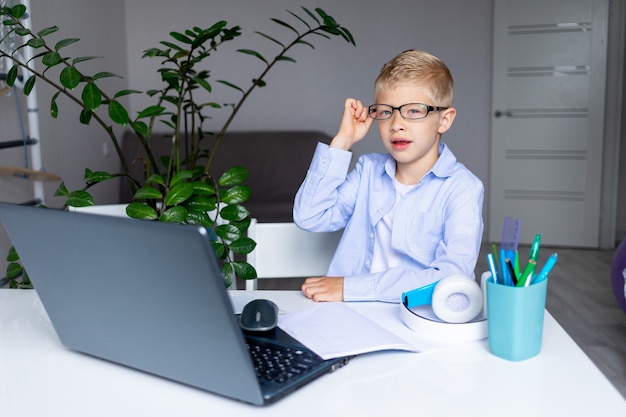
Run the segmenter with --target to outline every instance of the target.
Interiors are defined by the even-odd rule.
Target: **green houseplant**
[[[98,58],[94,56],[65,57],[65,49],[80,40],[76,38],[50,40],[59,29],[54,26],[35,31],[24,25],[23,20],[27,18],[25,5],[0,8],[0,15],[6,34],[0,41],[11,35],[22,40],[13,50],[0,50],[0,57],[8,58],[12,63],[6,78],[7,85],[12,86],[21,77],[26,96],[32,91],[36,82],[44,82],[53,87],[49,110],[53,119],[59,115],[61,100],[69,100],[81,109],[79,121],[84,124],[96,123],[106,131],[120,160],[121,172],[113,173],[85,169],[83,189],[69,191],[62,182],[54,195],[66,197],[65,206],[88,206],[96,204],[88,190],[98,184],[116,177],[124,177],[133,193],[134,200],[125,210],[130,218],[202,225],[213,230],[215,252],[222,261],[222,270],[227,286],[238,276],[245,279],[254,279],[257,273],[248,263],[235,259],[234,254],[246,254],[254,249],[255,243],[244,235],[250,223],[250,214],[243,204],[250,195],[250,189],[244,184],[247,174],[245,167],[234,167],[215,179],[209,172],[213,158],[219,158],[218,147],[235,116],[252,91],[265,86],[264,76],[278,63],[296,61],[287,54],[295,46],[315,47],[308,39],[314,37],[331,38],[336,36],[355,46],[353,35],[322,9],[309,10],[303,6],[300,13],[287,11],[292,22],[272,18],[277,27],[291,35],[287,43],[259,31],[255,33],[278,47],[278,53],[271,60],[251,48],[236,50],[264,63],[264,69],[245,89],[226,80],[215,81],[230,88],[239,96],[235,103],[198,102],[198,97],[212,91],[213,85],[207,65],[214,60],[216,51],[243,34],[239,26],[228,27],[227,21],[219,21],[207,28],[194,27],[181,32],[170,32],[170,40],[160,41],[159,46],[145,51],[142,58],[160,59],[159,71],[163,84],[161,88],[144,92],[155,101],[132,117],[120,102],[120,97],[143,92],[127,89],[110,94],[99,87],[100,80],[118,75],[105,71],[90,75],[80,70],[81,63]],[[114,124],[132,129],[145,151],[145,172],[140,178],[133,176],[114,129]],[[168,127],[172,138],[172,152],[158,159],[150,146],[156,124]],[[30,282],[14,249],[9,252],[7,274],[11,287],[30,287]],[[220,128],[209,132],[205,125],[211,111],[230,111],[229,116]],[[33,48],[33,59],[42,69],[36,69],[20,55],[21,48]],[[189,149],[182,154],[180,142],[183,134],[188,137]],[[209,150],[200,145],[210,135],[215,142]]]

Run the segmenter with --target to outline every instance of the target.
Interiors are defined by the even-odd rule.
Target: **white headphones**
[[[483,293],[477,283],[472,279],[462,275],[452,275],[431,284],[402,294],[402,302],[408,310],[416,306],[431,304],[433,311],[440,320],[449,323],[465,323],[474,319],[479,315],[483,308]]]

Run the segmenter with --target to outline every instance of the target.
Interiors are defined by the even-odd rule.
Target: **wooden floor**
[[[550,275],[547,300],[547,309],[626,399],[626,313],[621,310],[611,289],[610,266],[614,250],[595,250],[552,248],[543,247],[538,264],[542,265],[546,258],[553,252],[558,252],[558,262]],[[258,283],[260,289],[300,289],[301,279],[269,279]],[[476,270],[477,276],[487,269],[486,254],[489,250],[489,245],[484,245]],[[528,255],[528,248],[520,247],[520,254]]]

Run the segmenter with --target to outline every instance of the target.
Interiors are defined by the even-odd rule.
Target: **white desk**
[[[626,416],[626,402],[623,398],[550,315],[546,313],[543,349],[539,356],[523,362],[509,362],[490,355],[485,341],[473,342],[452,348],[421,353],[383,352],[356,357],[346,367],[325,376],[275,404],[264,408],[247,405],[67,350],[60,343],[48,320],[35,291],[0,289],[0,416],[12,417],[35,416],[151,416],[274,416],[383,416],[400,415],[423,416],[523,416]],[[261,291],[262,297],[274,299],[284,311],[304,308],[311,303],[297,292]],[[249,293],[238,291],[236,297],[254,297]],[[366,307],[365,303],[354,307]]]

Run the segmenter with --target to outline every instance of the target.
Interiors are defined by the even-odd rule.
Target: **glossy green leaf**
[[[41,47],[45,46],[45,41],[42,39],[36,38],[32,38],[27,41],[27,45],[35,49],[41,48]]]
[[[165,222],[178,223],[182,223],[187,219],[188,211],[182,206],[176,206],[166,209],[165,211],[158,220]]]
[[[310,47],[311,49],[315,49],[315,46],[312,44],[306,41],[302,40],[299,40],[295,43],[299,44],[303,44]]]
[[[102,95],[98,87],[94,83],[90,82],[85,85],[85,86],[82,92],[82,99],[87,109],[94,111],[101,105],[102,101]]]
[[[180,204],[188,199],[193,193],[193,188],[192,184],[185,182],[178,184],[171,188],[165,197],[164,201],[167,206],[174,206]]]
[[[15,247],[12,246],[9,250],[6,259],[6,261],[10,262],[14,262],[18,260],[19,258],[19,256],[15,248]]]
[[[69,194],[69,192],[64,182],[62,181],[55,191],[54,196],[57,197],[61,197],[68,196]]]
[[[12,280],[18,277],[22,274],[23,269],[21,265],[20,264],[15,262],[12,262],[7,265],[6,272],[6,277],[10,280]]]
[[[266,64],[268,64],[268,61],[259,53],[253,50],[247,49],[240,49],[236,51],[238,52],[254,56],[261,60],[262,61]]]
[[[287,10],[288,14],[289,13],[296,18],[306,26],[309,30],[312,29],[308,22],[295,13],[291,11]]]
[[[128,124],[129,118],[128,114],[125,108],[116,100],[112,100],[109,104],[108,109],[108,113],[111,120],[121,126],[125,126]]]
[[[233,264],[234,263],[229,262],[222,264],[221,270],[224,281],[226,287],[230,287],[235,280],[236,279],[235,268]]]
[[[33,75],[28,78],[24,84],[23,91],[26,96],[29,96],[33,89],[34,88],[37,77]]]
[[[171,36],[178,41],[184,43],[188,44],[192,44],[193,42],[193,40],[183,34],[176,32],[170,32],[170,36]]]
[[[99,72],[96,74],[92,76],[92,80],[96,80],[104,78],[109,78],[113,77],[122,78],[122,77],[114,73],[106,71],[102,72]]]
[[[81,39],[75,38],[71,38],[69,39],[64,39],[56,43],[54,49],[57,51],[74,43],[78,42]]]
[[[87,192],[82,190],[78,190],[70,193],[67,198],[65,204],[69,206],[76,207],[81,207],[94,206],[95,204],[93,197]]]
[[[41,62],[47,67],[52,67],[58,65],[62,61],[61,57],[59,53],[55,51],[51,52],[49,52],[43,55]]]
[[[97,183],[109,180],[113,178],[115,178],[110,173],[102,171],[92,171],[86,168],[84,176],[84,179],[86,183]]]
[[[19,66],[15,65],[11,67],[7,73],[6,83],[9,87],[13,87],[16,80],[18,76],[18,67]]]
[[[206,196],[212,196],[216,195],[216,191],[214,187],[212,185],[198,181],[193,181],[192,184],[194,188],[194,194]]]
[[[99,56],[85,56],[83,57],[78,57],[71,60],[72,64],[74,65],[78,63],[91,60],[103,58]]]
[[[227,204],[239,204],[244,202],[250,197],[251,193],[251,189],[248,187],[243,185],[239,185],[231,188],[227,190],[225,194],[222,196],[222,200]]]
[[[20,19],[25,16],[26,10],[26,6],[22,4],[17,4],[12,7],[11,8],[11,14],[14,18],[19,19]]]
[[[182,170],[174,175],[171,180],[170,183],[170,187],[173,187],[172,188],[176,185],[189,179],[193,177],[193,175],[192,171],[188,170]],[[193,190],[193,186],[191,186],[192,188],[192,192]]]
[[[237,86],[227,81],[223,80],[217,80],[217,82],[218,82],[225,85],[237,90],[241,92],[241,93],[245,93],[244,90]]]
[[[134,219],[147,220],[154,220],[158,218],[158,214],[155,209],[151,207],[146,204],[138,202],[131,202],[126,208],[126,212],[127,216]]]
[[[216,240],[212,240],[211,244],[215,253],[217,258],[220,259],[225,259],[225,256],[226,258],[228,252],[227,249],[224,244],[220,241]]]
[[[240,278],[248,280],[249,279],[253,279],[257,278],[257,273],[253,266],[246,262],[242,261],[234,261],[233,264],[236,273]]]
[[[223,174],[218,180],[218,184],[223,187],[228,187],[241,184],[247,179],[248,175],[248,170],[245,168],[240,166],[236,166],[231,168]]]
[[[232,252],[239,254],[247,254],[253,251],[256,247],[256,243],[253,239],[246,237],[242,237],[232,242],[229,246]]]
[[[220,210],[220,216],[224,219],[230,221],[240,221],[244,219],[250,215],[250,212],[244,207],[238,204],[230,204]]]
[[[311,12],[310,10],[303,6],[300,7],[318,24],[320,23],[320,22],[316,16],[316,15]]]
[[[139,94],[142,92],[138,90],[134,90],[126,89],[118,92],[112,97],[117,98],[124,96],[132,94]]]
[[[81,124],[87,125],[89,124],[92,118],[92,112],[88,109],[83,109],[80,114],[79,116],[79,120]]]
[[[30,29],[26,28],[18,28],[15,30],[15,34],[16,34],[23,37],[24,36],[31,35],[32,33]]]
[[[167,41],[161,41],[159,43],[175,51],[180,52],[184,52],[184,49],[177,45]]]
[[[269,36],[264,33],[257,31],[255,31],[255,33],[277,44],[283,48],[284,49],[286,49],[284,44],[274,38]]]
[[[160,175],[156,174],[152,174],[147,180],[146,183],[149,184],[155,184],[164,185],[165,183],[163,179]]]
[[[203,213],[215,210],[216,208],[216,198],[210,198],[196,195],[188,199],[185,203],[185,207],[191,212],[198,212]]]
[[[132,129],[140,136],[143,137],[147,137],[148,133],[148,125],[142,121],[135,121],[137,122],[132,122],[131,125]]]
[[[79,71],[73,66],[68,66],[63,69],[60,74],[59,78],[62,85],[66,88],[72,90],[76,88],[79,84],[81,80],[81,75]]]
[[[211,92],[212,90],[212,88],[210,84],[204,79],[203,79],[196,77],[196,78],[192,79],[206,90],[206,91]]]
[[[278,24],[291,30],[298,36],[301,34],[294,28],[294,27],[287,23],[283,21],[278,19],[272,18],[271,20]]]
[[[240,230],[236,227],[232,225],[228,224],[222,224],[217,226],[215,231],[218,236],[227,242],[232,242],[240,238],[241,238],[242,234]]]
[[[37,32],[37,36],[41,38],[53,33],[57,32],[60,29],[56,26],[52,26],[43,29]]]
[[[59,109],[56,101],[59,95],[60,95],[60,91],[57,91],[52,97],[51,99],[50,112],[51,117],[55,119],[58,118]]]
[[[230,221],[230,224],[236,227],[243,233],[244,233],[248,230],[251,223],[251,217],[247,217],[240,221]]]
[[[210,229],[213,225],[213,221],[206,213],[202,212],[198,212],[188,211],[186,222],[190,224],[200,225]]]
[[[162,197],[162,193],[157,189],[149,186],[140,187],[134,195],[134,200],[153,199],[161,199]]]
[[[164,107],[160,106],[149,106],[142,110],[137,117],[137,119],[156,116],[162,114],[165,109]]]

